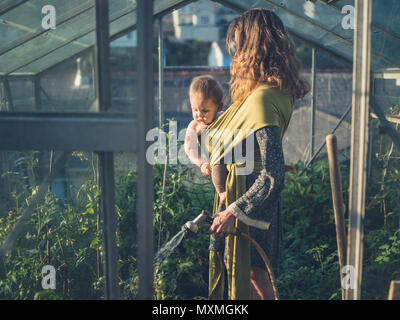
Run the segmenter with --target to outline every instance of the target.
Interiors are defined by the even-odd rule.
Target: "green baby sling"
[[[293,110],[293,96],[281,90],[272,88],[265,84],[261,84],[248,96],[234,103],[215,121],[205,131],[202,138],[206,143],[211,168],[223,159],[226,164],[226,158],[231,159],[234,148],[257,130],[270,125],[279,126],[281,140],[288,126]],[[227,295],[229,300],[247,300],[251,298],[250,279],[250,243],[242,237],[232,234],[225,237],[225,253],[226,259],[224,263],[224,252],[210,250],[209,261],[209,300],[223,300],[226,280],[228,289]],[[239,171],[247,166],[251,166],[254,173],[262,171],[261,156],[257,148],[253,155],[253,159],[249,159],[247,154],[243,161],[235,161],[226,165],[228,172],[226,183],[226,203],[227,207],[243,195],[246,191],[246,175]],[[250,231],[245,219],[236,219],[235,227],[246,233]],[[215,193],[213,209],[213,214],[217,213],[219,201],[217,192]],[[227,276],[225,280],[225,267]]]

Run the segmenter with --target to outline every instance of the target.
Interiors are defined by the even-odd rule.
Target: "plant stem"
[[[158,245],[158,250],[160,250],[161,245],[161,241],[162,221],[164,209],[165,191],[166,180],[166,176],[168,164],[168,155],[167,153],[165,160],[163,177],[162,194],[161,202],[160,215],[159,226]]]

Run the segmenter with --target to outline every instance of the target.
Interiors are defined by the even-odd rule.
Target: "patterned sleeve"
[[[263,217],[254,217],[255,213],[264,203],[264,202],[269,200],[273,201],[280,192],[283,187],[285,174],[285,169],[284,158],[280,136],[280,128],[276,126],[267,126],[256,131],[255,136],[260,149],[261,157],[263,168],[247,192],[234,202],[229,207],[235,216],[242,215],[244,214],[249,217],[258,219]]]

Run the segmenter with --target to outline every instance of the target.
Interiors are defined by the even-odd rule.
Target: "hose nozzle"
[[[207,212],[204,210],[202,210],[202,211],[194,220],[186,222],[181,228],[183,232],[189,233],[189,232],[193,234],[197,233],[198,229],[200,224],[204,223],[208,223],[211,224],[212,222],[212,218],[208,216]]]

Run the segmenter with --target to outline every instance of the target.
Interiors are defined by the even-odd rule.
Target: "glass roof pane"
[[[372,33],[371,45],[373,54],[381,56],[387,61],[387,65],[383,67],[395,67],[400,68],[400,21],[399,17],[400,13],[400,2],[396,0],[389,0],[387,1],[373,1],[372,22]]]
[[[36,73],[41,72],[59,62],[63,61],[95,44],[94,27],[94,0],[71,0],[67,1],[59,0],[51,2],[57,12],[57,25],[55,30],[43,30],[41,26],[41,8],[49,2],[45,0],[29,0],[16,7],[0,16],[0,34],[4,40],[0,45],[0,75],[5,75],[11,73],[26,73],[31,72]],[[136,0],[114,0],[109,2],[110,16],[111,23],[110,28],[110,37],[133,27],[136,23]],[[186,0],[155,0],[154,5],[154,14],[159,14],[172,9]],[[39,10],[38,16],[32,15],[32,10]],[[9,8],[12,3],[8,3],[4,8]],[[4,11],[1,6],[0,12]]]
[[[95,43],[95,39],[94,24],[85,26],[81,26],[81,32],[76,33],[76,39],[72,42],[58,46],[57,49],[49,53],[18,70],[19,73],[38,73],[44,71],[49,67],[63,61],[67,58],[72,56],[94,45]],[[110,6],[110,18],[111,22],[110,27],[110,35],[112,36],[125,29],[130,24],[136,22],[135,6],[131,5],[127,6],[119,6],[115,5]],[[88,11],[90,11],[94,18],[94,8]],[[75,42],[81,45],[74,45]],[[85,46],[83,49],[82,45]]]
[[[400,2],[396,0],[389,0],[385,1],[373,1],[373,13],[372,18],[373,24],[382,29],[395,35],[399,38],[400,36],[400,21],[399,17],[400,13]]]
[[[32,72],[37,73],[89,47],[94,45],[94,0],[56,0],[50,1],[57,11],[57,29],[48,31],[41,28],[41,8],[50,2],[46,0],[12,1],[6,0],[0,5],[0,35],[5,41],[0,42],[0,74]],[[352,54],[353,30],[342,28],[342,20],[345,14],[341,12],[344,5],[354,5],[354,0],[344,0],[338,1],[333,4],[327,4],[325,0],[310,1],[306,0],[225,0],[221,3],[245,10],[257,7],[263,7],[272,10],[278,14],[291,33],[315,46],[342,57],[348,61],[352,61]],[[400,52],[399,48],[400,40],[400,20],[396,17],[400,16],[400,2],[395,0],[373,1],[372,52],[372,70],[390,67],[400,67]],[[136,6],[136,0],[110,0],[110,35],[113,36],[132,28],[136,22],[135,14]],[[187,1],[181,0],[155,0],[154,5],[154,14],[159,14]],[[38,11],[38,15],[33,15],[34,10]]]
[[[317,46],[339,55],[351,61],[353,56],[353,29],[344,29],[341,22],[347,13],[342,13],[342,8],[346,5],[350,5],[354,7],[354,0],[349,0],[341,1],[328,5],[322,0],[315,1],[301,0],[254,0],[250,1],[234,0],[226,0],[224,2],[245,10],[260,7],[270,9],[279,15],[289,31],[297,36],[313,43]],[[393,33],[398,29],[400,22],[394,18],[399,16],[400,2],[395,0],[390,0],[385,2],[385,6],[381,6],[382,1],[374,1],[374,11],[378,17],[373,18],[373,25],[372,42],[377,44],[377,46],[373,46],[371,56],[371,65],[372,69],[392,67],[400,67],[400,61],[399,50],[394,54],[392,50],[400,45],[400,37]],[[385,12],[391,12],[392,20],[397,22],[391,25],[390,28],[379,20],[385,21]],[[390,31],[389,33],[381,28],[384,26]],[[385,48],[380,47],[383,43]]]
[[[345,29],[341,26],[343,15],[340,11],[319,1],[315,2],[304,0],[279,0],[281,1],[273,0],[263,0],[257,2],[262,3],[269,3],[276,9],[283,12],[286,12],[297,18],[298,21],[302,21],[301,26],[309,24],[315,27],[315,29],[319,30],[318,34],[324,33],[329,33],[335,29],[338,36],[351,42],[353,38],[353,33],[351,29]]]
[[[56,29],[50,31],[42,34],[30,40],[3,54],[1,57],[3,67],[1,71],[7,74],[18,70],[22,71],[20,68],[57,49],[66,46],[72,46],[72,47],[82,51],[90,46],[90,44],[75,40],[78,36],[82,36],[94,28],[94,9],[91,8],[62,24],[57,25]]]
[[[0,32],[5,40],[0,43],[0,53],[3,53],[7,49],[14,47],[16,45],[27,41],[33,37],[46,32],[42,27],[42,18],[46,16],[41,13],[44,6],[49,4],[49,0],[31,0],[19,6],[12,10],[1,15],[2,24],[0,26]],[[51,2],[56,11],[56,30],[69,18],[74,16],[80,12],[86,10],[90,7],[93,7],[93,0],[71,0],[67,1],[53,1]]]
[[[399,30],[400,26],[400,21],[398,18],[400,14],[400,2],[396,0],[391,0],[385,1],[379,0],[371,1],[373,6],[372,11],[371,42],[372,40],[372,69],[376,69],[392,67],[400,67],[399,44],[400,46],[400,34]],[[354,5],[354,1],[348,0],[343,0],[330,5],[329,6],[340,12],[345,5]]]
[[[81,52],[82,52],[82,46],[72,45],[74,44],[67,44],[69,45],[60,46],[57,50],[50,52],[42,57],[21,68],[17,70],[17,73],[31,73],[36,74],[46,70],[49,66],[53,66],[67,59],[64,57],[71,57]],[[78,43],[86,44],[86,48],[90,48],[95,41],[95,36],[94,32],[91,32],[78,39]]]
[[[352,60],[352,49],[350,50],[352,44],[353,30],[346,30],[341,27],[341,20],[343,16],[338,10],[321,2],[312,2],[304,0],[286,0],[282,1],[270,0],[252,0],[248,1],[236,0],[227,0],[226,2],[233,4],[236,7],[246,10],[260,7],[269,9],[279,15],[289,32],[320,47],[328,49],[333,53],[341,56],[350,61]],[[339,30],[340,34],[337,33]]]
[[[26,2],[26,0],[2,0],[0,4],[0,14],[2,14],[9,10],[11,10],[14,6],[22,4],[24,2]]]
[[[71,44],[68,44],[50,53],[22,68],[17,71],[20,73],[32,73],[36,74],[44,71],[51,66],[55,65],[60,62],[65,61],[66,57],[70,57],[79,53],[82,52],[82,48]],[[110,28],[110,32],[111,36],[112,36],[126,29],[127,23],[128,22],[136,21],[136,15],[134,10],[124,14],[115,21],[111,23]],[[95,42],[95,33],[96,32],[92,31],[77,40],[77,42],[81,43],[86,44],[88,48],[93,46]]]

